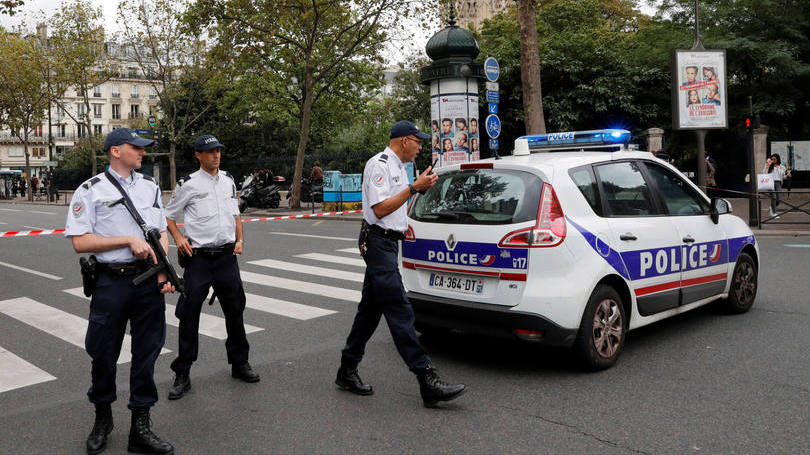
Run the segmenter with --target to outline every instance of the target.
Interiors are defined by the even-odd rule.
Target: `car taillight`
[[[550,184],[544,183],[541,194],[537,220],[534,227],[526,228],[511,232],[504,236],[499,243],[500,247],[530,248],[545,247],[551,247],[559,245],[565,238],[567,230],[563,212],[553,188]]]
[[[409,224],[408,227],[405,233],[405,241],[414,241],[416,240],[414,232],[411,226]]]

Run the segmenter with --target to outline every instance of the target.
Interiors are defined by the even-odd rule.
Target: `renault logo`
[[[453,250],[456,245],[456,241],[453,234],[450,234],[446,241],[446,245],[448,249],[449,250]]]

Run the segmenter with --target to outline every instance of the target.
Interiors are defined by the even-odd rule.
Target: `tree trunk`
[[[26,131],[24,134],[24,141],[23,139],[25,162],[25,172],[26,176],[25,178],[26,182],[25,183],[28,189],[27,196],[28,201],[33,201],[33,197],[31,185],[31,178],[30,161],[28,145],[28,133],[26,127]]]
[[[289,204],[289,208],[300,208],[300,195],[304,158],[310,130],[312,107],[314,103],[313,92],[314,81],[310,70],[307,69],[305,77],[305,86],[304,101],[301,114],[301,129],[296,158],[296,163],[293,181],[292,195]]]
[[[541,84],[541,73],[539,61],[539,54],[536,25],[535,0],[516,0],[518,7],[518,16],[520,31],[520,46],[521,76],[526,134],[545,134],[546,131],[543,110]]]

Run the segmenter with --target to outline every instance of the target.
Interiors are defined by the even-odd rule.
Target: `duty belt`
[[[115,263],[97,263],[97,270],[100,272],[104,272],[119,276],[127,276],[139,274],[147,270],[150,266],[146,260],[136,260],[138,261]]]
[[[369,231],[374,234],[388,239],[397,241],[405,239],[405,234],[402,232],[390,229],[385,229],[377,225],[370,225],[363,221],[364,225]]]
[[[199,255],[209,257],[215,257],[225,255],[232,255],[234,251],[235,243],[229,243],[220,246],[212,247],[205,247],[193,248],[193,255]]]

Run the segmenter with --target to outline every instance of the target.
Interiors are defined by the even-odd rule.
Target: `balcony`
[[[133,99],[137,99],[139,98],[139,94],[135,93],[136,94],[131,94],[130,98]]]

